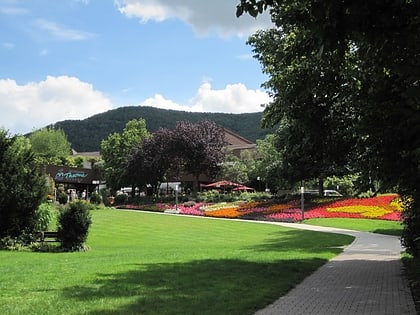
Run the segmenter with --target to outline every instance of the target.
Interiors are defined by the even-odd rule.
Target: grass
[[[341,218],[320,218],[318,219],[313,219],[305,220],[306,224],[347,229],[355,230],[359,231],[377,233],[397,236],[401,236],[403,228],[401,222],[396,221],[392,221],[369,219],[363,219]]]
[[[81,253],[43,253],[7,251],[0,251],[0,314],[208,314],[252,314],[278,298],[331,258],[341,252],[341,246],[348,244],[353,240],[349,236],[297,230],[266,224],[186,217],[105,209],[92,211],[93,221],[88,240],[89,251]]]

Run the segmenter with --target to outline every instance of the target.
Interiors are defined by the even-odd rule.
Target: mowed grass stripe
[[[7,314],[251,314],[279,297],[340,251],[338,247],[350,243],[352,237],[286,229],[277,226],[248,222],[239,222],[103,209],[91,211],[93,222],[88,239],[89,252],[80,253],[41,253],[0,251],[0,314]]]

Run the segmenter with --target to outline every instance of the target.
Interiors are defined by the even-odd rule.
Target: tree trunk
[[[319,177],[318,182],[319,196],[322,197],[324,196],[324,188],[323,183],[324,185],[324,179],[321,177]]]
[[[197,195],[199,191],[199,176],[201,175],[195,175],[195,179],[193,183],[193,195],[196,196],[197,196]]]

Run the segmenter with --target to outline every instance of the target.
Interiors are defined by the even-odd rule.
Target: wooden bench
[[[44,243],[45,242],[58,242],[57,237],[57,232],[55,231],[41,231],[39,235],[39,240]]]

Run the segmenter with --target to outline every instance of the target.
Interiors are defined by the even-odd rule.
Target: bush
[[[267,192],[256,192],[258,193],[250,192],[242,192],[220,193],[216,190],[211,190],[204,192],[198,193],[197,200],[200,202],[212,203],[217,202],[225,202],[240,201],[263,200],[271,199],[272,197],[271,193]]]
[[[19,237],[23,234],[31,234],[35,230],[36,222],[36,210],[46,195],[45,177],[36,161],[34,154],[30,146],[29,140],[22,136],[17,136],[9,137],[6,131],[0,128],[0,229],[0,239],[9,236],[14,239]]]
[[[28,247],[28,245],[34,242],[36,238],[36,233],[35,233],[30,229],[26,229],[18,236],[17,237],[7,236],[0,239],[0,249],[11,250],[26,250]]]
[[[128,200],[128,196],[125,194],[120,194],[116,196],[114,200],[114,205],[122,205],[126,204]]]
[[[84,244],[87,238],[90,225],[91,225],[91,217],[90,213],[89,208],[86,202],[80,201],[76,201],[71,203],[64,207],[62,211],[59,215],[58,222],[58,239],[61,243],[62,248],[69,251],[85,250],[85,246]]]
[[[216,190],[208,190],[210,191],[202,192],[198,193],[197,199],[201,202],[216,202],[220,201],[220,193]]]
[[[63,205],[67,204],[68,200],[68,195],[66,193],[62,192],[58,194],[57,199],[59,203],[59,204]]]
[[[38,231],[47,231],[51,222],[56,218],[56,210],[55,206],[51,203],[47,202],[48,203],[42,203],[38,208],[36,211],[36,220],[37,218],[36,229]]]
[[[91,195],[90,199],[90,203],[98,205],[101,203],[101,197],[98,193],[94,192]]]
[[[402,235],[402,244],[406,249],[408,253],[417,258],[420,258],[420,222],[419,205],[419,200],[412,197],[406,196],[401,196],[404,211],[402,214],[404,227]],[[416,197],[420,198],[420,196]]]

